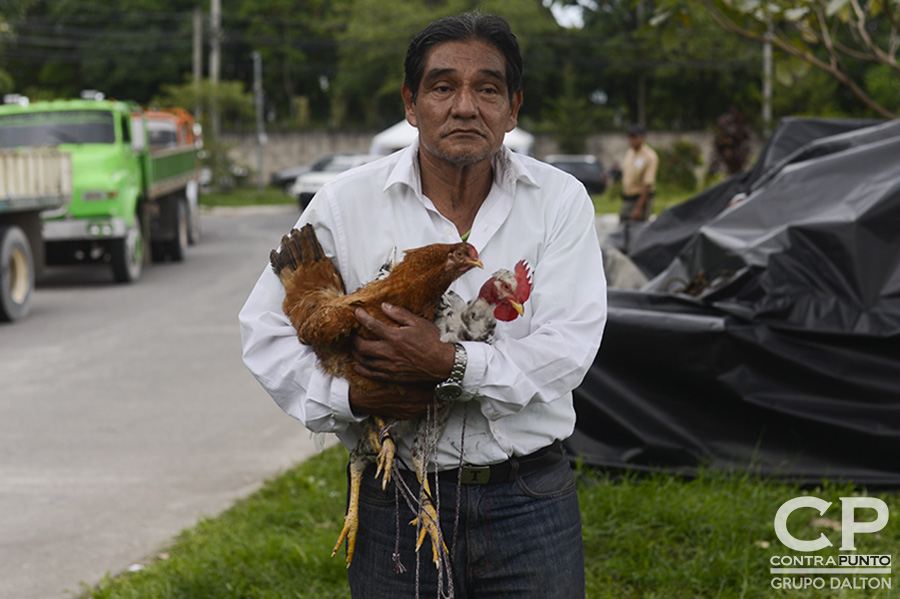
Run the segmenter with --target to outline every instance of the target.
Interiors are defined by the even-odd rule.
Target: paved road
[[[109,573],[115,574],[162,549],[178,532],[206,516],[214,516],[263,482],[314,452],[308,431],[277,408],[241,363],[237,313],[278,239],[296,220],[295,208],[218,211],[203,216],[203,238],[182,263],[151,265],[138,285],[113,285],[107,267],[52,269],[37,291],[31,316],[18,324],[0,326],[0,599],[67,599]]]

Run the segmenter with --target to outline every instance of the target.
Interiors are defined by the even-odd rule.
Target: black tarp
[[[744,469],[816,484],[824,478],[852,480],[865,485],[900,486],[900,121],[877,122],[792,119],[781,124],[753,169],[664,214],[634,241],[631,258],[652,279],[639,291],[610,290],[609,322],[597,360],[576,394],[577,428],[567,447],[591,465],[691,472],[698,467]]]

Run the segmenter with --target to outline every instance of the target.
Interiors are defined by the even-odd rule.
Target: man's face
[[[438,158],[456,165],[474,164],[492,157],[502,144],[505,134],[515,128],[522,99],[521,91],[516,91],[511,103],[505,80],[505,62],[502,54],[492,46],[479,41],[455,42],[440,43],[429,50],[417,98],[413,102],[411,90],[404,86],[402,92],[408,121],[419,130],[420,151],[425,151]]]
[[[636,150],[640,149],[641,146],[644,140],[644,136],[630,135],[628,137],[628,144],[632,149]]]

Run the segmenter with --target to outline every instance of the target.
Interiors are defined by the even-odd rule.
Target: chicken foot
[[[350,454],[349,465],[349,475],[350,479],[348,495],[348,507],[341,532],[332,552],[332,558],[336,554],[343,542],[347,540],[347,553],[346,562],[348,569],[352,562],[356,539],[359,527],[359,497],[362,477],[365,470],[373,461],[377,461],[379,468],[376,477],[380,474],[384,463],[392,465],[395,452],[394,441],[382,432],[387,427],[381,418],[373,417],[374,423],[370,422],[366,433],[359,441]],[[390,480],[390,465],[383,476],[383,489]]]
[[[432,501],[432,495],[425,468],[425,464],[414,456],[414,465],[417,478],[422,488],[421,497],[418,516],[409,523],[418,527],[418,536],[416,546],[417,552],[424,543],[426,535],[430,536],[432,545],[433,556],[433,562],[436,568],[440,568],[440,555],[448,555],[449,551],[442,538],[437,511]]]
[[[393,439],[390,435],[390,431],[398,421],[392,421],[388,422],[380,417],[374,416],[373,419],[378,427],[376,431],[374,427],[369,430],[370,443],[377,453],[376,464],[377,464],[376,477],[382,476],[382,490],[386,489],[387,484],[390,482],[393,469],[393,464],[396,453],[396,445]]]
[[[358,455],[357,451],[363,443],[360,443],[351,455],[349,467],[349,488],[348,507],[341,532],[331,554],[334,557],[346,538],[347,546],[346,567],[349,568],[352,562],[359,524],[359,496],[363,472],[372,459],[366,454]]]

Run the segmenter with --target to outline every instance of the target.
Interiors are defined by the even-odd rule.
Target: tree
[[[4,46],[15,39],[15,29],[11,21],[21,18],[25,13],[30,0],[6,0],[0,7],[0,58],[3,58],[4,50]],[[11,74],[5,69],[0,66],[0,94],[11,93],[14,89],[14,80]]]
[[[689,13],[691,20],[670,19],[651,27],[651,6],[646,3],[634,3],[628,0],[603,0],[584,5],[584,29],[568,31],[570,47],[564,49],[577,68],[580,84],[587,85],[587,94],[604,97],[607,117],[602,126],[620,128],[643,117],[649,128],[690,129],[709,127],[716,116],[736,103],[748,114],[755,114],[759,101],[754,91],[758,85],[761,60],[755,44],[723,32],[709,16]]]
[[[53,0],[30,0],[26,11],[16,23],[17,37],[10,47],[9,69],[21,88],[50,89],[56,97],[76,96],[81,90],[88,88],[103,91],[107,96],[144,102],[157,90],[160,81],[180,81],[183,74],[191,72],[191,10],[198,0],[143,0],[127,3],[112,3],[107,0],[81,0],[77,2]]]
[[[252,93],[247,92],[243,83],[239,81],[228,81],[220,82],[216,85],[205,79],[197,86],[190,78],[182,85],[162,84],[161,93],[149,102],[150,106],[162,108],[175,106],[184,107],[200,106],[205,119],[210,115],[214,100],[223,122],[238,126],[242,123],[252,123],[255,115],[254,101]],[[231,182],[231,170],[228,155],[229,147],[221,139],[217,139],[212,135],[213,128],[204,119],[202,123],[203,129],[204,164],[211,169],[214,182],[218,185],[228,186]]]
[[[329,81],[336,75],[338,48],[336,37],[346,26],[352,0],[309,0],[299,3],[295,0],[243,0],[229,24],[235,29],[233,50],[239,54],[258,50],[261,54],[263,66],[263,86],[266,91],[266,106],[283,122],[304,126],[313,117],[320,122],[326,120],[330,109]]]
[[[728,32],[761,43],[770,40],[773,45],[787,55],[803,61],[810,66],[827,74],[844,86],[870,110],[883,118],[897,118],[896,96],[892,97],[894,106],[885,106],[874,97],[868,85],[878,85],[877,81],[867,80],[869,68],[876,65],[882,66],[877,77],[884,80],[884,73],[891,72],[894,78],[900,76],[898,53],[900,46],[900,0],[815,0],[700,0],[718,24]],[[685,0],[666,0],[659,5],[657,18],[660,22],[674,15],[687,17]]]
[[[559,147],[560,152],[566,154],[581,154],[585,152],[587,138],[594,125],[594,110],[587,96],[576,91],[576,73],[574,67],[569,63],[562,70],[562,94],[550,100],[543,114],[543,120],[548,129],[553,135]]]
[[[248,92],[241,81],[224,81],[215,86],[207,79],[202,80],[199,86],[189,79],[181,85],[162,84],[161,93],[155,96],[150,100],[149,104],[163,108],[172,106],[189,107],[200,106],[204,115],[209,115],[214,100],[222,117],[223,121],[235,123],[252,123],[255,116],[254,100],[252,93]]]
[[[484,13],[503,15],[509,22],[519,41],[525,62],[525,102],[522,115],[539,116],[547,90],[558,90],[558,86],[545,85],[548,78],[558,76],[557,54],[549,51],[549,39],[562,33],[549,11],[537,0],[510,3],[506,0],[406,0],[388,3],[378,0],[355,0],[346,29],[337,36],[340,53],[337,75],[333,81],[334,107],[332,118],[334,124],[373,127],[388,126],[404,117],[400,93],[406,49],[413,36],[430,22],[438,18],[477,9]]]

